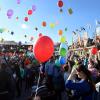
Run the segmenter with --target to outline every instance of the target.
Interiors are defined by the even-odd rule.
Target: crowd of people
[[[81,48],[93,46],[95,45],[99,50],[100,48],[100,34],[99,36],[95,36],[97,37],[90,39],[92,38],[83,39],[79,39],[75,42],[72,43],[71,48],[73,49],[77,48]],[[86,41],[86,45],[85,43]]]
[[[86,53],[86,55],[82,56],[76,55],[78,56],[76,56],[74,51],[71,51],[70,55],[66,60],[66,64],[61,65],[57,60],[59,59],[59,55],[54,56],[56,55],[55,54],[47,61],[43,63],[39,63],[34,57],[35,56],[26,56],[24,52],[18,53],[19,52],[9,53],[5,53],[1,52],[0,55],[0,100],[15,100],[15,98],[19,98],[21,96],[22,92],[22,88],[24,88],[25,91],[29,91],[31,88],[31,91],[30,96],[25,99],[28,100],[94,100],[93,98],[97,96],[93,96],[96,90],[96,84],[98,84],[98,82],[100,87],[100,61],[100,60],[97,54],[95,57],[96,58],[92,58],[90,54]],[[96,98],[95,100],[100,100]]]

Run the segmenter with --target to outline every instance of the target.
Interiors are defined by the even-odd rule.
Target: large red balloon
[[[98,50],[96,47],[94,47],[91,49],[91,53],[94,55],[97,54]]]
[[[58,6],[61,7],[63,6],[63,1],[61,0],[58,1]]]
[[[33,51],[35,58],[40,62],[44,62],[48,60],[49,60],[49,57],[50,59],[53,54],[54,50],[54,44],[50,37],[46,36],[41,36],[36,42],[34,46]]]

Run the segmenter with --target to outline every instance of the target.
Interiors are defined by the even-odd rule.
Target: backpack
[[[100,100],[100,82],[96,84],[96,86],[95,84],[96,90],[92,92],[93,91],[89,91],[92,93],[92,100]],[[89,93],[85,94],[85,95],[89,95],[87,94]]]

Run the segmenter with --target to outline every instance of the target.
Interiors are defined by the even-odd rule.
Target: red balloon
[[[63,1],[61,0],[58,1],[58,6],[61,7],[63,6]]]
[[[39,37],[43,36],[42,35],[42,33],[39,33]]]
[[[28,10],[28,15],[32,15],[33,11],[32,13],[32,10]]]
[[[46,27],[46,22],[44,20],[42,23],[43,28],[44,27]]]
[[[93,55],[97,54],[98,49],[95,47],[94,46],[91,50],[91,52]]]
[[[26,17],[23,19],[27,22],[28,21],[28,17]]]
[[[32,41],[34,38],[35,37],[31,37],[30,40]]]
[[[26,59],[24,63],[25,65],[29,65],[31,63],[29,59]]]
[[[16,19],[17,20],[20,18],[17,16]]]
[[[54,44],[50,37],[46,36],[41,36],[36,42],[34,46],[33,51],[35,58],[40,62],[44,62],[48,60],[50,57],[51,59],[52,54],[53,56],[54,48]]]

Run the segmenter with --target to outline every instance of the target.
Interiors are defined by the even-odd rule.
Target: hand
[[[76,70],[77,69],[73,68],[70,75],[69,76],[67,80],[74,80],[75,78]]]
[[[71,72],[72,75],[75,75],[76,73],[76,68],[73,68]]]

